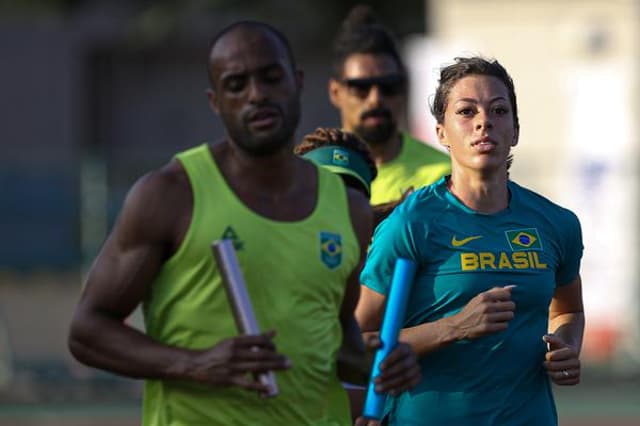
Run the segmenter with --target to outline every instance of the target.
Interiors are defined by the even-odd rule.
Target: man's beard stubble
[[[372,126],[368,126],[360,124],[354,127],[354,133],[362,139],[368,144],[373,145],[380,145],[385,143],[390,140],[397,130],[396,126],[392,119],[391,113],[387,109],[382,108],[364,112],[361,116],[361,123],[368,117],[375,116],[382,116],[386,119],[383,123]]]
[[[385,143],[396,133],[396,127],[393,123],[390,122],[375,126],[367,126],[359,125],[354,128],[354,133],[362,139],[368,144],[373,145],[380,145]]]
[[[300,99],[297,97],[290,102],[287,108],[283,108],[278,105],[270,105],[274,108],[278,110],[282,121],[279,128],[269,135],[264,135],[260,136],[253,134],[246,123],[241,130],[241,134],[234,139],[239,147],[248,154],[255,157],[263,157],[270,156],[288,147],[293,143],[293,138],[299,122],[300,116]]]

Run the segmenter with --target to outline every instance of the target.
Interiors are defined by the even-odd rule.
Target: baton
[[[397,344],[399,332],[402,327],[409,295],[416,270],[416,263],[399,257],[396,261],[380,332],[381,347],[377,349],[374,360],[363,411],[363,417],[371,419],[380,420],[382,416],[386,399],[386,393],[378,393],[375,389],[374,379],[380,374],[380,364],[391,352]]]
[[[258,325],[247,289],[245,281],[231,240],[225,239],[212,242],[212,250],[222,276],[226,293],[230,303],[236,324],[241,334],[252,335],[259,335],[260,331]],[[267,392],[261,395],[265,397],[272,397],[278,395],[278,389],[274,374],[271,370],[257,375],[257,378],[260,383],[267,387]]]

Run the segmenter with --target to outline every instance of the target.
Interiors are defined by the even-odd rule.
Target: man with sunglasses
[[[369,7],[360,5],[353,8],[345,20],[334,44],[333,76],[329,82],[329,96],[332,103],[339,110],[343,129],[355,133],[369,145],[378,169],[378,175],[371,185],[371,202],[374,207],[376,224],[380,221],[409,193],[415,188],[430,184],[450,172],[450,162],[447,155],[399,130],[398,126],[404,115],[407,92],[407,73],[392,36],[387,29],[376,22]]]

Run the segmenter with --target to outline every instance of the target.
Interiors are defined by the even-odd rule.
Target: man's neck
[[[390,139],[383,143],[377,144],[368,144],[377,167],[393,160],[399,155],[402,148],[403,140],[401,132],[396,132]]]
[[[224,143],[217,147],[212,147],[213,156],[229,187],[246,206],[255,213],[272,220],[285,221],[294,221],[301,220],[309,216],[315,207],[317,198],[318,188],[316,169],[307,162],[298,158],[293,152],[291,146],[284,147],[276,153],[266,156],[253,156],[228,143]]]
[[[225,151],[221,157],[223,160],[221,165],[226,171],[228,175],[239,181],[256,188],[270,188],[278,192],[285,191],[292,186],[296,172],[296,159],[291,147],[287,145],[275,153],[263,156],[251,155],[229,142]]]
[[[236,146],[233,142],[226,142],[212,149],[219,165],[225,175],[241,186],[272,188],[278,190],[290,187],[296,172],[296,159],[293,153],[293,147],[288,144],[272,154],[261,156],[253,155]]]

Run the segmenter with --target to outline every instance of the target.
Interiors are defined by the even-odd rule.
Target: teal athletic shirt
[[[507,330],[471,340],[458,341],[421,358],[422,382],[415,388],[387,401],[389,425],[478,426],[557,425],[557,416],[549,380],[543,367],[546,348],[541,336],[547,333],[549,305],[556,286],[569,284],[577,277],[583,248],[579,221],[573,213],[509,180],[510,203],[507,209],[494,214],[481,214],[466,207],[448,191],[444,177],[437,182],[410,195],[376,230],[361,277],[362,284],[381,294],[387,294],[396,258],[403,257],[416,261],[419,266],[409,300],[403,327],[409,327],[457,314],[475,295],[496,286],[517,285],[512,291],[512,300],[516,303],[515,314]]]

